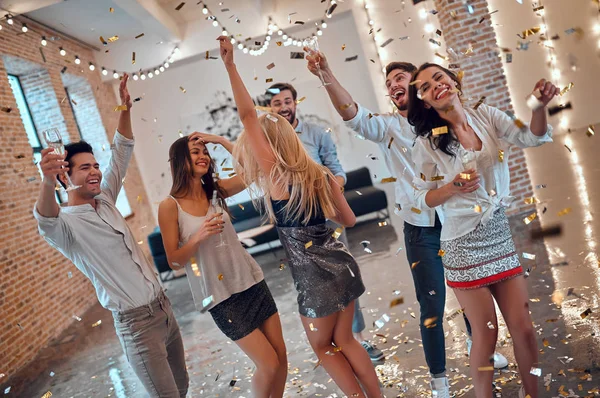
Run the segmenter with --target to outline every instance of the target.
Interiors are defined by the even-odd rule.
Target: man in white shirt
[[[425,357],[432,376],[431,387],[435,397],[441,398],[450,397],[448,380],[446,374],[445,341],[443,323],[446,292],[443,266],[439,252],[442,214],[438,214],[433,210],[421,210],[414,204],[413,193],[414,164],[410,155],[416,137],[406,118],[408,110],[408,85],[416,68],[412,63],[400,62],[392,62],[386,66],[386,86],[390,97],[399,111],[380,115],[371,112],[355,102],[352,97],[336,79],[323,53],[307,56],[309,70],[318,77],[318,71],[316,65],[317,59],[324,79],[329,84],[325,87],[334,107],[349,127],[366,139],[378,143],[384,157],[385,163],[395,180],[396,212],[404,221],[404,231],[406,251],[420,308],[420,327]],[[495,356],[497,362],[494,366],[505,367],[508,363],[504,357]],[[470,326],[465,318],[469,333]]]
[[[40,233],[47,242],[75,264],[92,282],[101,305],[112,312],[116,331],[128,361],[146,389],[152,397],[182,398],[187,394],[189,379],[186,368],[182,338],[168,298],[164,294],[156,273],[137,244],[134,237],[115,204],[123,183],[134,145],[130,114],[132,104],[127,88],[128,75],[124,74],[120,87],[121,102],[128,109],[121,112],[111,151],[110,162],[103,175],[93,154],[91,146],[83,141],[65,145],[65,155],[54,154],[53,148],[43,149],[40,165],[44,177],[34,211]],[[61,207],[57,204],[54,193],[57,180],[65,187],[66,183],[65,170],[78,189],[68,191],[68,205]]]
[[[339,161],[335,144],[330,134],[320,125],[300,120],[296,117],[297,91],[290,83],[276,83],[267,89],[266,96],[269,100],[271,111],[287,119],[298,134],[299,139],[310,156],[315,162],[328,168],[335,177],[340,185],[344,186],[346,182],[346,175]],[[356,299],[352,328],[354,336],[365,348],[373,362],[378,362],[384,359],[384,353],[363,336],[366,325],[358,299]],[[345,228],[338,239],[349,247]],[[340,226],[330,220],[326,220],[329,226],[336,229]]]

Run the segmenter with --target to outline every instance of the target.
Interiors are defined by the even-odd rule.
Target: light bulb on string
[[[142,81],[146,79],[146,76],[143,72],[140,76],[140,78]]]
[[[202,12],[204,15],[208,14],[208,9],[204,3],[203,6]]]
[[[231,37],[231,41],[230,39],[231,44],[235,44],[236,40],[235,38]]]
[[[79,65],[81,62],[80,58],[76,55],[75,58],[74,63],[75,61],[75,64]]]
[[[244,48],[243,44],[241,43],[239,43],[237,47],[239,48],[237,49],[241,49],[240,50]]]
[[[59,52],[61,56],[65,56],[66,55],[66,51],[61,47],[59,48]]]
[[[42,46],[46,46],[47,45],[47,41],[45,36],[42,36],[41,43]]]
[[[12,17],[9,13],[7,17],[7,22],[9,25],[13,25],[14,22]]]
[[[422,7],[419,11],[419,15],[420,19],[426,19],[427,17],[427,11],[423,8]]]
[[[170,64],[169,62],[165,62],[164,65],[165,68],[169,68]]]
[[[223,36],[228,36],[228,34],[227,30],[223,28],[222,33]]]
[[[95,69],[95,67],[93,63],[89,62],[89,67],[90,71],[94,71]]]
[[[113,77],[114,79],[118,79],[119,78],[119,74],[115,71],[113,71]]]
[[[321,26],[323,29],[327,28],[328,25],[327,24],[323,19],[321,22]]]
[[[247,49],[249,48],[244,47],[243,49],[243,53],[247,54],[249,50]]]
[[[322,31],[319,29],[317,29],[317,34],[318,36],[322,36]]]
[[[102,75],[106,76],[108,73],[108,72],[103,66],[102,68],[102,72],[101,70]]]
[[[434,30],[434,28],[433,24],[429,23],[425,25],[425,31],[428,33],[432,33]]]
[[[165,68],[162,66],[160,66],[159,69],[160,72],[164,72]]]
[[[139,79],[138,75],[134,73],[133,76],[133,80],[136,81]]]
[[[148,76],[149,78],[153,78],[154,74],[152,72],[148,72]]]
[[[282,30],[278,30],[277,34],[280,36],[283,35],[283,31]]]
[[[160,73],[161,72],[157,69],[155,69],[154,73],[157,77]]]
[[[28,30],[28,28],[26,24],[24,23],[23,22],[22,27],[21,29],[23,33],[26,33]]]
[[[217,20],[215,19],[212,24],[214,27],[218,27],[219,24]]]

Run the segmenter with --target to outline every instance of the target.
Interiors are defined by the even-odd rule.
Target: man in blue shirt
[[[271,111],[287,119],[294,128],[307,152],[317,163],[325,166],[332,172],[340,185],[344,186],[346,182],[346,175],[338,159],[336,147],[330,134],[321,126],[296,119],[297,93],[294,87],[287,83],[278,83],[273,85],[268,89],[266,94],[270,101]],[[357,299],[353,322],[353,332],[356,339],[364,346],[373,362],[381,361],[384,357],[383,353],[361,335],[365,327],[364,317]],[[349,248],[345,231],[338,238]],[[328,224],[334,228],[338,228],[338,225],[328,220]]]

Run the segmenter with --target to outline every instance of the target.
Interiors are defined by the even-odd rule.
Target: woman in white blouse
[[[441,252],[448,286],[452,287],[472,326],[473,342],[470,358],[470,365],[477,397],[492,398],[493,355],[497,338],[497,323],[494,298],[498,304],[513,339],[515,355],[523,383],[520,396],[537,397],[537,377],[529,371],[537,366],[537,351],[535,333],[529,313],[527,288],[504,210],[512,201],[509,189],[508,147],[512,144],[522,148],[536,146],[551,141],[551,127],[547,125],[545,105],[560,91],[553,85],[541,79],[533,89],[539,96],[528,101],[533,109],[529,126],[492,107],[481,104],[474,109],[462,107],[460,81],[454,73],[438,65],[426,63],[422,65],[413,76],[409,92],[408,120],[414,126],[417,137],[413,151],[416,175],[415,182],[415,201],[422,210],[442,206],[445,218],[441,234]]]

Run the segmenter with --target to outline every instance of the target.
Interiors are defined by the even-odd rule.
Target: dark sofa
[[[347,173],[347,180],[344,195],[354,213],[358,217],[373,213],[378,213],[378,217],[389,217],[387,196],[384,191],[373,186],[370,172],[368,168],[364,167]],[[234,228],[238,233],[252,229],[263,225],[266,218],[257,211],[251,201],[229,206]],[[159,228],[158,227],[147,237],[150,249],[156,267],[160,274],[171,271],[167,261]],[[277,229],[274,228],[251,238],[259,245],[278,240]]]

